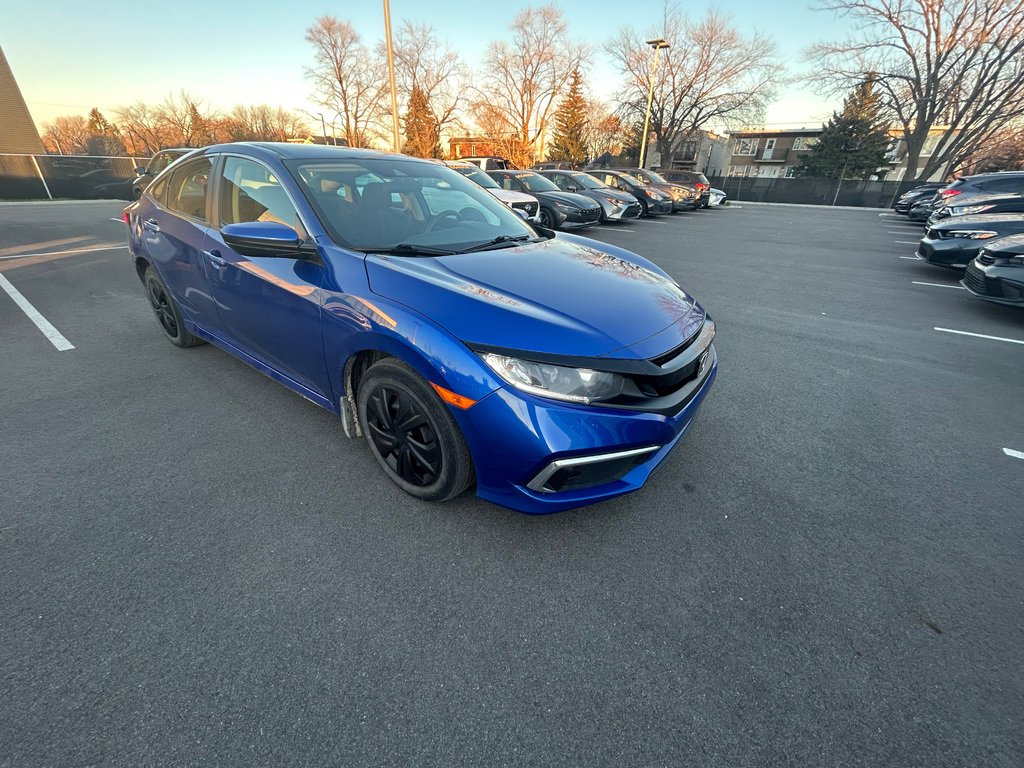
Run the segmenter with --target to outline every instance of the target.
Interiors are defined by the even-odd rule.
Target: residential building
[[[821,128],[812,129],[802,128],[785,130],[760,130],[740,131],[730,134],[729,153],[724,176],[733,176],[771,178],[793,178],[803,156],[814,146],[822,132]],[[901,181],[906,171],[906,144],[900,129],[890,129],[891,142],[886,154],[888,167],[880,167],[876,176],[878,180]],[[939,126],[931,130],[922,151],[921,166],[934,151],[948,128]],[[942,181],[948,176],[947,166],[936,172],[928,181]]]
[[[718,176],[723,175],[728,164],[728,155],[730,147],[730,142],[728,137],[709,131],[698,131],[689,138],[681,142],[673,157],[670,167],[664,165],[660,170],[689,170],[702,172],[709,176]]]
[[[3,123],[0,133],[0,153],[25,154],[45,154],[44,149],[38,133],[11,69],[0,48],[0,113]]]

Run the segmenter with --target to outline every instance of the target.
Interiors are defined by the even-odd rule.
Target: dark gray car
[[[642,207],[636,197],[626,192],[609,187],[593,176],[585,172],[566,170],[543,170],[537,172],[550,180],[562,191],[584,195],[597,202],[602,208],[601,222],[629,220],[638,218],[642,212]]]

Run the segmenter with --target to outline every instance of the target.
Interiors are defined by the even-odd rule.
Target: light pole
[[[653,47],[655,51],[645,115],[645,119],[642,137],[638,166],[643,169],[646,155],[646,147],[649,128],[650,116],[653,98],[653,92],[659,54],[661,48],[668,48],[671,46],[663,39],[660,38],[646,41],[647,44]]]
[[[326,126],[325,119],[323,113],[316,113],[321,120],[322,126],[322,132],[324,140],[326,146],[328,142],[327,139]]]
[[[383,0],[387,60],[389,73],[392,118],[393,128],[393,149],[397,154],[401,149],[400,144],[399,125],[393,51],[389,0]]]

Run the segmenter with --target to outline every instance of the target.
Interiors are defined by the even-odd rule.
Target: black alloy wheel
[[[472,482],[474,473],[468,448],[448,406],[417,372],[396,358],[386,358],[371,366],[358,383],[357,402],[360,425],[374,458],[393,482],[410,495],[426,501],[445,501],[463,492]]]
[[[548,229],[554,229],[555,227],[553,214],[545,207],[541,207],[539,215],[540,221],[540,225]]]
[[[185,328],[178,309],[165,285],[152,267],[148,267],[144,276],[144,283],[147,296],[152,309],[166,337],[175,345],[184,348],[201,344],[204,340],[188,332]]]

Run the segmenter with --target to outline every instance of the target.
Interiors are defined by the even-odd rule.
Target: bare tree
[[[672,46],[661,51],[654,83],[650,128],[655,135],[662,166],[670,166],[675,152],[697,131],[707,126],[726,127],[751,124],[763,119],[764,111],[781,79],[782,69],[776,58],[776,45],[771,39],[759,33],[745,36],[732,26],[728,17],[712,11],[699,21],[691,22],[674,3],[665,2],[662,26],[640,35],[627,27],[605,49],[616,61],[625,81],[618,94],[621,118],[629,124],[643,123],[652,74],[652,49],[644,40],[662,37]]]
[[[309,131],[308,121],[298,114],[279,107],[275,108],[265,104],[251,106],[236,105],[223,121],[221,128],[225,141],[285,141],[290,138],[307,135]]]
[[[954,161],[951,171],[959,173],[984,173],[1002,170],[1024,170],[1024,119],[1018,119],[1006,125],[999,131],[991,135],[990,140],[970,154]]]
[[[137,102],[130,105],[118,108],[113,111],[128,152],[135,156],[150,155],[162,148],[173,145],[158,115],[158,110],[142,102]]]
[[[927,179],[959,159],[976,153],[1024,109],[1024,0],[824,0],[824,8],[850,16],[857,23],[857,32],[844,42],[819,44],[808,51],[808,59],[816,65],[813,77],[827,88],[846,89],[872,71],[892,119],[900,126],[907,148],[906,179]],[[938,128],[942,131],[936,147],[923,159],[927,140]]]
[[[336,113],[343,122],[346,139],[351,147],[368,147],[379,131],[388,110],[385,100],[388,90],[388,80],[385,72],[386,64],[382,58],[374,55],[362,43],[358,32],[348,23],[331,16],[322,16],[307,30],[306,39],[315,49],[314,65],[305,69],[306,77],[314,83],[313,100]]]
[[[155,116],[162,133],[162,139],[170,145],[193,147],[208,145],[215,140],[211,133],[210,122],[218,119],[217,115],[211,112],[204,114],[201,103],[183,90],[177,97],[170,95],[156,108]]]
[[[589,99],[587,109],[589,118],[584,127],[584,139],[587,149],[588,156],[593,160],[607,154],[616,155],[621,151],[623,126],[621,118],[613,113],[605,103],[596,99]]]
[[[48,153],[71,154],[87,154],[87,144],[92,135],[88,120],[84,117],[79,115],[59,116],[52,121],[43,125],[44,130],[41,138]]]
[[[553,4],[534,9],[527,8],[514,18],[511,42],[495,41],[490,44],[485,60],[480,86],[476,91],[472,107],[474,117],[482,128],[486,121],[497,134],[489,133],[495,139],[513,138],[534,156],[543,155],[543,139],[557,99],[564,91],[574,71],[581,68],[586,48],[571,41],[560,10]]]
[[[416,25],[407,20],[397,32],[394,41],[394,58],[396,74],[396,84],[403,112],[409,114],[414,92],[418,104],[425,102],[433,127],[431,131],[439,136],[448,128],[453,128],[460,124],[459,111],[463,103],[465,68],[460,56],[445,42],[441,42],[431,25]],[[378,55],[384,57],[384,42],[378,44]]]

